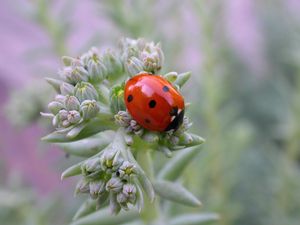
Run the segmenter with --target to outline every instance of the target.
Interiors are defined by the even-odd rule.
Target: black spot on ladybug
[[[154,108],[156,105],[156,101],[155,100],[151,100],[149,103],[149,107],[152,108]]]
[[[169,113],[170,116],[176,116],[178,113],[178,107],[176,106],[174,107],[173,107],[171,111]]]
[[[133,96],[131,95],[130,95],[127,97],[127,101],[130,102],[133,100]]]
[[[167,127],[165,130],[166,131],[170,131],[168,130],[174,129],[176,131],[182,123],[183,121],[184,114],[184,110],[182,110],[171,122]]]
[[[150,123],[150,120],[149,119],[145,119],[146,124],[147,123]]]
[[[168,92],[169,91],[169,87],[168,86],[164,86],[163,89],[164,92]]]

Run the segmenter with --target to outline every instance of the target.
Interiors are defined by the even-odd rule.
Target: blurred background
[[[67,224],[83,199],[73,197],[74,179],[60,182],[60,172],[77,159],[65,156],[60,150],[40,142],[40,138],[49,131],[46,123],[40,120],[39,113],[54,94],[43,79],[46,75],[55,77],[61,65],[60,56],[65,55],[78,56],[94,45],[101,49],[116,46],[120,37],[144,37],[148,40],[159,41],[165,53],[166,61],[163,72],[176,71],[181,72],[192,71],[193,76],[183,91],[188,101],[192,103],[188,113],[194,123],[193,131],[207,139],[199,155],[185,172],[183,183],[201,199],[204,205],[201,211],[215,211],[222,218],[213,224],[228,225],[300,225],[300,13],[300,2],[296,0],[220,0],[200,1],[176,0],[172,1],[94,0],[79,1],[75,0],[1,0],[0,8],[0,224]],[[182,206],[175,206],[174,211],[196,211]]]

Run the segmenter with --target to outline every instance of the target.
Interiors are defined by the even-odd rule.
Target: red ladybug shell
[[[133,119],[137,121],[141,126],[149,130],[162,132],[167,131],[172,129],[176,130],[182,123],[184,114],[184,100],[182,96],[172,85],[172,84],[162,77],[158,75],[144,74],[137,75],[128,80],[125,86],[125,92],[124,99],[126,107]]]

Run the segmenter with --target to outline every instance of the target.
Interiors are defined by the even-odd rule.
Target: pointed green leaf
[[[185,147],[190,147],[194,146],[199,145],[205,142],[205,141],[206,140],[201,137],[195,134],[184,132],[186,133],[183,133],[180,137],[180,139],[178,145],[187,146]]]
[[[76,141],[69,142],[65,143],[57,143],[56,145],[60,147],[67,153],[74,155],[85,157],[89,157],[94,155],[104,148],[110,144],[115,134],[115,132],[109,130],[107,131],[101,132],[92,136]]]
[[[165,79],[172,83],[176,81],[178,75],[177,72],[170,72],[168,73],[164,75],[163,75]]]
[[[203,213],[199,214],[186,214],[178,216],[172,219],[168,224],[171,225],[183,225],[181,224],[190,225],[199,225],[199,224],[217,220],[219,219],[219,216],[217,214],[213,213]]]
[[[173,83],[179,86],[180,87],[181,87],[188,81],[191,76],[191,72],[187,72],[179,74],[175,82]]]
[[[124,223],[129,222],[135,220],[138,216],[138,212],[134,210],[131,210],[127,212],[122,212],[117,215],[112,215],[109,208],[105,208],[105,209],[97,211],[93,213],[81,218],[74,222],[70,224],[73,225],[115,225]]]
[[[74,176],[81,174],[81,166],[83,162],[79,162],[81,163],[78,163],[72,166],[67,169],[62,173],[61,178],[62,179],[69,177]]]
[[[200,201],[191,193],[178,183],[174,183],[167,181],[160,180],[153,182],[153,186],[156,193],[162,197],[169,200],[179,203],[189,206],[196,207],[198,207],[202,205]]]
[[[63,82],[63,81],[51,78],[45,78],[48,83],[54,88],[57,93],[60,93],[60,87]]]
[[[86,124],[79,124],[79,125],[75,127],[68,132],[66,136],[68,136],[66,137],[70,139],[74,138],[84,129],[85,125]]]
[[[159,180],[160,179],[170,180],[172,181],[177,179],[182,173],[184,169],[188,164],[189,166],[190,161],[193,160],[200,150],[199,147],[191,147],[193,148],[189,148],[182,150],[175,155],[160,171],[158,175]]]
[[[70,66],[74,60],[74,58],[67,56],[62,56],[62,60],[65,66]]]
[[[95,211],[96,209],[96,200],[90,199],[89,199],[85,201],[80,207],[75,214],[73,218],[73,221],[77,220],[82,217],[87,215]]]
[[[54,143],[55,142],[66,142],[71,140],[67,138],[65,134],[55,131],[41,138],[42,141]]]

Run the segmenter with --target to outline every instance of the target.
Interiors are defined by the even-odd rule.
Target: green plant
[[[214,220],[217,216],[211,213],[203,214],[181,215],[174,218],[168,218],[168,209],[164,200],[168,200],[197,208],[202,204],[196,197],[182,186],[178,181],[184,169],[199,151],[198,146],[204,142],[203,138],[187,131],[191,125],[187,116],[178,130],[159,133],[143,129],[126,111],[124,104],[124,83],[126,79],[144,71],[159,74],[164,60],[164,56],[159,43],[147,42],[143,39],[134,40],[125,38],[121,40],[119,51],[108,50],[101,54],[98,49],[94,48],[79,57],[74,58],[65,56],[63,60],[65,66],[59,73],[61,79],[47,78],[47,82],[54,88],[57,94],[54,100],[47,105],[51,113],[40,113],[51,120],[55,128],[54,132],[44,137],[43,141],[52,142],[59,146],[68,154],[86,158],[62,172],[62,179],[77,175],[81,177],[75,189],[75,193],[86,193],[91,196],[79,209],[74,218],[73,224],[116,224],[134,221],[138,224],[151,222],[166,221],[170,224],[179,224],[183,221],[187,224],[199,224],[200,222]],[[179,74],[175,72],[170,72],[162,75],[178,89],[184,85],[191,75],[189,72]],[[172,157],[155,174],[156,166],[152,159],[155,154],[163,154],[168,157]],[[108,210],[114,214],[119,214],[114,216],[107,214]],[[122,209],[129,212],[120,212]]]

